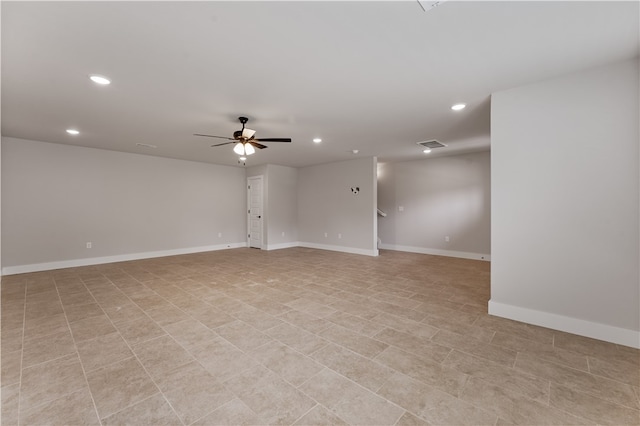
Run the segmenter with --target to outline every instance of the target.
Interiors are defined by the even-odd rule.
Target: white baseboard
[[[299,247],[300,243],[296,241],[297,242],[291,242],[275,244],[269,244],[263,249],[266,250],[274,250],[290,248]]]
[[[565,316],[501,303],[490,300],[488,304],[488,314],[566,332],[591,338],[640,349],[640,331],[626,329]]]
[[[300,247],[310,248],[341,252],[355,254],[371,256],[378,256],[379,254],[378,249],[372,250],[363,249],[341,246],[327,245],[314,243],[304,242],[299,242],[298,245]]]
[[[468,259],[490,261],[492,257],[488,254],[465,252],[418,247],[398,245],[380,243],[379,248],[381,249],[408,252],[423,254],[443,256],[451,257]]]
[[[241,243],[234,243],[206,246],[167,250],[119,255],[79,259],[33,264],[4,267],[2,269],[2,275],[9,275],[76,267],[94,265],[152,258],[188,254],[243,247],[247,247],[247,242]]]

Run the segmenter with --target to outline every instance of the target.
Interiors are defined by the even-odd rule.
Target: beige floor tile
[[[46,291],[38,292],[34,292],[30,293],[28,288],[27,290],[26,301],[27,305],[35,303],[43,302],[47,302],[53,300],[59,300],[59,296],[54,284],[52,282],[50,289]]]
[[[319,333],[319,335],[327,340],[347,348],[368,358],[373,358],[389,346],[387,344],[382,342],[365,336],[344,328],[337,325],[335,325]]]
[[[132,346],[165,335],[166,333],[158,324],[146,316],[132,321],[116,324],[117,329],[128,344]]]
[[[95,300],[91,294],[86,288],[83,284],[77,284],[76,286],[65,289],[59,288],[58,290],[60,298],[64,308],[71,306],[86,304],[95,302]]]
[[[26,304],[25,316],[26,320],[38,318],[51,316],[63,313],[62,305],[56,296],[56,300],[43,301],[31,303]]]
[[[20,392],[20,410],[27,410],[33,407],[59,398],[63,396],[86,388],[86,383],[80,362],[76,355],[65,356],[48,362],[39,364],[32,367],[23,369]]]
[[[406,413],[400,418],[396,424],[396,426],[428,426],[429,424],[424,420],[419,418],[412,414],[408,412],[404,412]]]
[[[398,316],[415,321],[420,321],[424,320],[428,316],[423,312],[403,307],[386,302],[374,300],[369,300],[368,305],[377,310],[385,313]]]
[[[619,357],[623,355],[618,350],[617,345],[610,343],[585,337],[557,331],[554,331],[554,346],[570,351],[593,357],[601,358],[604,360],[620,360]]]
[[[372,391],[377,391],[382,385],[393,373],[392,369],[362,356],[340,346],[334,344],[330,344],[311,355],[311,357],[320,363]]]
[[[618,405],[590,395],[559,385],[552,383],[550,393],[550,402],[551,406],[597,423],[605,425],[635,425],[640,424],[640,411]]]
[[[312,359],[276,341],[271,341],[249,353],[253,358],[275,373],[281,378],[296,387],[300,385],[324,368]]]
[[[316,335],[305,330],[287,323],[285,323],[267,330],[264,332],[269,336],[287,345],[300,352],[308,355],[327,345],[329,342]]]
[[[66,318],[64,314],[57,314],[52,316],[40,317],[30,319],[25,322],[24,331],[24,339],[28,340],[36,338],[40,338],[49,335],[69,331],[69,327]]]
[[[146,314],[157,323],[161,326],[163,326],[171,324],[185,320],[190,319],[190,316],[181,310],[174,306],[170,305],[168,306],[164,306],[152,309],[146,311]]]
[[[1,331],[0,349],[3,353],[17,351],[22,349],[23,339],[23,328],[18,328],[5,331]]]
[[[345,426],[348,424],[336,415],[331,412],[321,405],[317,405],[308,412],[301,418],[296,421],[293,425],[300,426],[331,425],[340,426]]]
[[[206,415],[234,398],[233,393],[211,375],[198,362],[192,362],[176,368],[164,375],[158,384],[165,396],[184,424],[190,424]]]
[[[172,370],[182,365],[192,362],[195,359],[170,336],[166,335],[140,343],[133,347],[133,351],[141,363],[150,375],[155,378],[162,378]]]
[[[110,320],[106,315],[102,314],[103,315],[86,318],[69,324],[75,341],[79,342],[92,339],[103,335],[115,332],[116,330],[113,326]]]
[[[129,296],[132,301],[142,309],[146,311],[163,307],[171,306],[170,302],[153,292],[150,294],[139,297],[135,295],[131,295]]]
[[[336,312],[336,309],[324,304],[305,298],[301,298],[285,303],[285,304],[293,309],[313,316],[319,318],[325,318]]]
[[[8,331],[20,330],[21,333],[24,326],[25,310],[24,306],[16,306],[14,310],[11,310],[2,306],[2,314],[0,326],[3,334]]]
[[[401,332],[403,332],[419,338],[429,339],[437,333],[439,329],[419,322],[384,313],[382,313],[375,316],[371,321],[372,322],[377,323],[387,328],[391,328]]]
[[[146,318],[145,312],[132,302],[126,301],[125,303],[104,307],[103,305],[103,309],[106,314],[117,327],[120,324],[126,323]]]
[[[218,334],[213,331],[198,321],[193,319],[187,319],[185,320],[165,325],[163,328],[181,345],[187,350],[191,350],[208,342],[217,338]]]
[[[413,296],[414,294],[410,292],[405,292],[405,297],[398,296],[387,291],[382,291],[370,296],[371,299],[385,302],[402,307],[409,309],[415,309],[422,304],[422,302],[411,298],[408,296]],[[387,290],[387,286],[382,285],[378,287],[381,289]]]
[[[232,323],[236,321],[236,319],[226,313],[212,307],[209,307],[206,311],[197,313],[192,316],[206,326],[213,330],[216,330],[220,327],[225,326]]]
[[[329,409],[333,413],[349,424],[360,425],[393,425],[404,414],[404,410],[342,376],[328,369],[324,369],[299,388],[301,390]]]
[[[337,313],[347,314],[355,316],[366,320],[370,320],[380,313],[371,309],[368,305],[366,298],[362,298],[363,300],[358,303],[345,299],[341,299],[342,296],[349,293],[342,292],[335,296],[339,299],[335,302],[331,303],[331,307],[339,311]]]
[[[157,393],[158,389],[140,363],[134,358],[130,358],[87,373],[87,378],[100,418],[104,418],[120,411]]]
[[[597,358],[589,357],[589,371],[593,374],[632,385],[635,386],[640,386],[640,364],[635,364],[622,361],[604,361]]]
[[[549,380],[553,383],[559,384],[578,391],[586,393],[613,403],[636,409],[639,408],[638,401],[632,386],[564,366],[539,359],[534,356],[527,353],[519,353],[515,368],[538,377]]]
[[[325,319],[337,325],[368,337],[372,337],[376,334],[383,330],[385,326],[345,312],[336,312]]]
[[[560,410],[550,407],[545,403],[532,400],[518,393],[476,378],[471,378],[465,386],[461,394],[460,398],[476,406],[493,413],[512,424],[534,424],[555,425],[588,424],[587,420],[572,415]]]
[[[1,356],[1,372],[0,381],[3,387],[9,385],[20,382],[22,355],[22,350],[18,350],[16,351],[8,352],[2,351]]]
[[[104,312],[100,306],[96,303],[88,303],[88,304],[68,306],[65,307],[65,313],[68,321],[71,323],[88,318],[93,317],[100,316],[104,315]]]
[[[288,323],[303,329],[312,333],[318,333],[328,328],[334,326],[330,322],[296,310],[291,310],[277,317]]]
[[[192,354],[207,370],[211,374],[219,381],[225,381],[231,378],[249,368],[258,364],[255,360],[222,338],[220,337],[214,340],[196,348],[191,351]]]
[[[19,382],[12,385],[5,385],[0,388],[1,402],[0,419],[2,420],[2,424],[6,426],[18,425],[19,413],[19,394],[20,386]]]
[[[271,372],[263,366],[250,368],[224,383],[241,400],[261,419],[270,424],[291,424],[311,409],[316,403],[302,392],[278,377],[275,373]]]
[[[266,424],[258,418],[258,416],[245,404],[240,400],[235,398],[219,408],[218,408],[203,418],[192,424],[195,426],[228,425],[246,426],[255,425],[261,425]]]
[[[22,368],[24,368],[64,356],[76,353],[74,342],[70,332],[67,330],[62,332],[28,340],[24,342],[22,364]]]
[[[103,425],[123,426],[128,425],[179,426],[183,424],[182,423],[160,392],[148,398],[107,417],[101,420]]]
[[[408,353],[394,347],[389,347],[375,358],[376,361],[406,375],[430,385],[454,396],[458,396],[467,379],[467,375],[459,371],[444,366],[437,362]]]
[[[243,351],[251,351],[273,340],[267,335],[241,321],[236,321],[217,328],[216,331],[219,335]]]
[[[101,425],[97,415],[95,407],[89,393],[84,388],[82,390],[66,395],[52,401],[46,402],[23,411],[20,418],[20,424],[25,425]]]
[[[543,344],[537,341],[525,339],[504,332],[498,331],[490,343],[521,352],[528,352],[534,354],[541,359],[556,363],[565,365],[579,370],[588,371],[587,357],[584,355],[558,348],[548,344]]]
[[[541,378],[480,358],[455,350],[443,361],[442,365],[461,372],[470,376],[478,378],[490,383],[501,386],[510,391],[519,393],[531,399],[537,400],[541,402],[547,403],[549,395],[549,380]]]
[[[382,396],[416,415],[431,424],[482,425],[492,425],[496,422],[497,416],[474,406],[424,383],[422,383],[402,374],[394,374],[378,392]]]
[[[290,307],[270,299],[266,297],[260,297],[246,302],[247,304],[256,308],[270,315],[276,316],[287,312],[291,310]]]
[[[445,330],[440,330],[431,340],[437,344],[471,354],[509,367],[513,367],[516,357],[516,351],[487,343]]]
[[[502,331],[510,333],[515,337],[519,337],[525,339],[537,341],[544,344],[548,344],[554,342],[554,331],[549,329],[502,318],[485,314],[479,316],[473,325],[497,331]]]
[[[86,372],[92,371],[96,369],[101,368],[113,363],[132,357],[133,354],[126,343],[122,338],[119,333],[115,332],[89,340],[82,341],[77,343],[77,348],[80,359]]]
[[[277,326],[283,323],[283,321],[271,315],[254,308],[241,312],[236,312],[232,315],[253,327],[259,330],[264,332],[264,331]]]
[[[389,345],[392,345],[405,351],[411,353],[439,362],[445,359],[450,352],[452,348],[438,344],[426,339],[414,336],[410,334],[401,332],[391,328],[386,328],[372,338],[381,341]]]

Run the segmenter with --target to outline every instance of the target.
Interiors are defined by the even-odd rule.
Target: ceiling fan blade
[[[223,146],[224,145],[232,144],[236,141],[232,142],[228,142],[217,144],[211,145],[211,147]]]
[[[235,140],[232,138],[219,136],[203,134],[192,134],[195,136],[209,137],[216,138],[224,139],[229,140]]]
[[[255,142],[255,140],[252,140],[247,142],[256,148],[261,149],[267,148],[267,146],[259,143]]]
[[[257,139],[253,139],[254,141],[265,142],[288,142],[288,143],[292,142],[291,138],[261,138]]]

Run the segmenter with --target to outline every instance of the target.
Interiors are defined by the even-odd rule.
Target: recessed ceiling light
[[[456,104],[451,107],[451,109],[455,111],[459,111],[465,108],[466,106],[466,104],[460,103],[461,104]]]
[[[358,154],[359,152],[359,150],[355,149],[353,150],[352,151],[353,154]]]
[[[423,153],[428,154],[431,152],[431,149],[427,148],[428,149],[423,150]]]
[[[103,85],[107,85],[111,83],[111,81],[105,77],[104,76],[96,75],[90,75],[90,79],[97,84]]]
[[[314,138],[313,141],[314,143],[318,143],[322,142],[322,139],[320,138]]]
[[[65,131],[69,134],[74,135],[78,135],[80,132],[78,130],[72,129],[68,129]]]

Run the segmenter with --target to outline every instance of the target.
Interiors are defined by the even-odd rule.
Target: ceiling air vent
[[[431,140],[427,141],[419,142],[417,144],[422,146],[426,148],[434,149],[437,148],[446,147],[446,145],[436,140]]]

